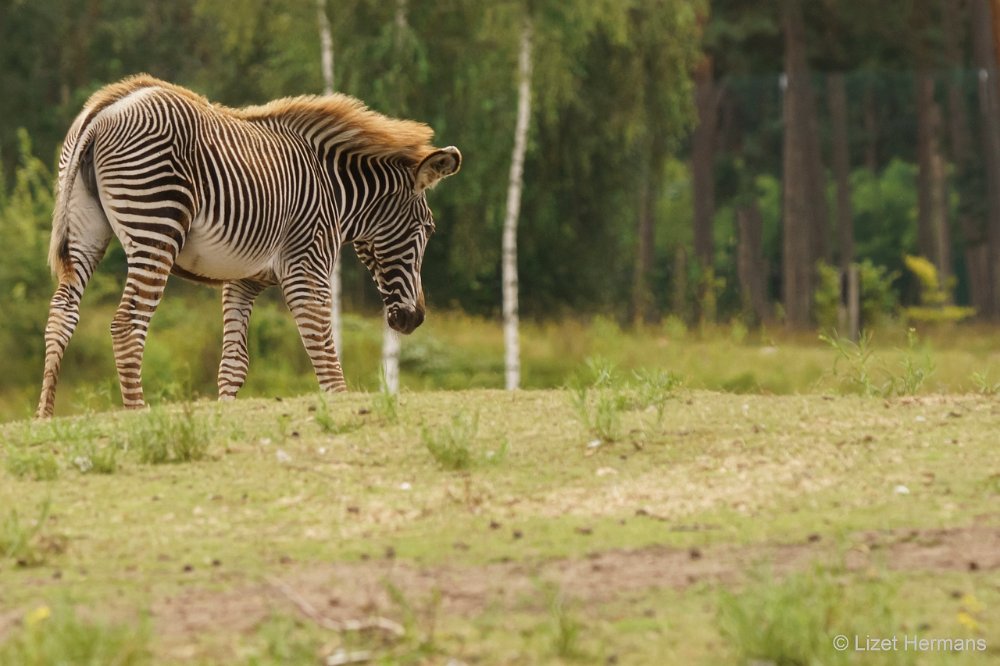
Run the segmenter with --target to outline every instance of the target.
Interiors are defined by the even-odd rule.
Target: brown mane
[[[253,106],[229,111],[237,117],[251,121],[257,121],[273,119],[286,121],[292,124],[319,126],[323,124],[362,151],[372,154],[393,154],[417,164],[435,149],[430,143],[434,131],[424,123],[391,118],[370,109],[362,101],[350,96],[337,93],[328,96],[301,96],[278,99],[259,106]]]
[[[396,155],[411,163],[418,163],[435,150],[430,142],[434,131],[424,123],[391,118],[370,109],[362,102],[354,97],[337,93],[325,96],[310,95],[282,98],[260,105],[238,108],[233,108],[211,102],[206,98],[186,88],[160,80],[147,74],[138,74],[101,88],[91,96],[86,105],[93,114],[135,91],[150,87],[165,89],[198,105],[210,108],[224,116],[252,122],[274,120],[309,129],[317,135],[324,126],[357,149],[370,154]]]

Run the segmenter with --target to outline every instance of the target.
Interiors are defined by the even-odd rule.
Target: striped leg
[[[286,302],[296,322],[302,341],[314,367],[320,386],[324,391],[333,392],[346,391],[346,384],[340,362],[334,345],[332,333],[332,290],[329,278],[322,278],[316,275],[297,272],[285,278],[281,284]]]
[[[145,406],[141,381],[141,367],[149,324],[161,299],[176,252],[171,250],[140,251],[130,257],[127,278],[122,298],[111,325],[111,329],[116,365],[118,372],[124,407],[131,410]]]
[[[225,283],[223,290],[223,309],[224,327],[222,357],[219,368],[218,379],[219,401],[233,400],[245,381],[247,375],[249,359],[247,347],[247,335],[249,319],[255,299],[267,285],[255,280],[239,280]]]
[[[95,237],[90,239],[91,245],[87,248],[72,243],[69,250],[70,265],[61,277],[59,284],[51,300],[48,320],[45,330],[45,361],[42,390],[36,414],[37,418],[49,418],[53,412],[56,389],[63,355],[79,321],[79,305],[86,286],[105,252],[111,233],[105,222],[103,229],[95,229]]]

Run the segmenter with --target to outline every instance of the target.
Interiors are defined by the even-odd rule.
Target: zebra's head
[[[355,240],[355,252],[371,273],[383,300],[388,326],[404,334],[412,333],[424,321],[425,307],[420,271],[427,242],[434,229],[434,221],[425,193],[443,179],[458,172],[462,159],[459,149],[452,146],[435,151],[421,161],[416,168],[407,170],[407,181],[400,191],[393,194],[386,203],[390,210],[387,222],[374,229],[370,238]]]

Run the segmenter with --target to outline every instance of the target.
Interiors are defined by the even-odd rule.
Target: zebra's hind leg
[[[301,338],[315,370],[320,386],[324,391],[333,392],[346,391],[346,384],[333,339],[332,330],[332,291],[329,279],[324,279],[312,273],[298,272],[283,279],[281,285],[286,303],[296,322]]]
[[[36,418],[49,418],[53,413],[56,389],[63,355],[79,321],[79,305],[86,286],[104,255],[111,235],[110,229],[105,223],[103,227],[94,226],[95,237],[89,239],[89,245],[68,241],[67,258],[62,268],[58,286],[51,300],[47,324],[45,330],[45,357],[42,389],[36,413]]]
[[[223,312],[224,326],[222,356],[218,374],[219,401],[233,400],[245,381],[247,375],[249,359],[247,345],[247,335],[249,319],[255,299],[267,285],[257,280],[239,280],[225,283],[223,290]]]

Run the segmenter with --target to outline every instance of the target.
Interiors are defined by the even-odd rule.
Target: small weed
[[[927,350],[919,348],[919,339],[914,328],[908,328],[907,333],[907,349],[903,351],[904,356],[901,365],[901,374],[893,377],[892,385],[894,393],[898,395],[913,395],[918,392],[925,382],[934,372],[934,364]]]
[[[423,663],[440,652],[436,642],[436,631],[438,615],[440,611],[442,597],[440,589],[435,587],[418,609],[407,597],[404,591],[386,580],[385,585],[388,596],[400,608],[404,630],[405,644],[398,647],[399,656],[404,663]]]
[[[86,474],[90,473],[107,475],[114,474],[118,468],[118,457],[119,447],[112,445],[100,447],[93,442],[86,442],[74,448],[71,462],[80,472]]]
[[[568,610],[562,594],[554,589],[550,594],[549,609],[553,627],[553,649],[557,656],[563,659],[579,659],[585,656],[580,646],[580,639],[585,626]]]
[[[873,581],[868,584],[853,586],[843,580],[843,572],[817,567],[816,571],[794,574],[782,580],[775,580],[771,576],[759,575],[741,591],[722,590],[719,602],[718,621],[721,634],[730,642],[743,663],[802,664],[837,664],[851,661],[849,655],[832,649],[834,636],[875,635],[880,636],[891,635],[897,628],[890,603],[894,592],[883,583]]]
[[[149,632],[144,622],[137,626],[101,624],[79,620],[69,606],[58,606],[54,609],[40,605],[26,615],[22,629],[0,647],[0,664],[24,666],[47,666],[51,664],[114,664],[118,666],[133,666],[150,663]]]
[[[56,456],[50,451],[42,447],[25,447],[7,446],[6,469],[12,475],[19,478],[28,477],[37,481],[48,481],[55,480],[59,474],[59,466]]]
[[[476,436],[478,429],[478,414],[459,413],[453,417],[450,425],[434,430],[423,427],[421,433],[421,439],[426,447],[440,467],[452,471],[467,470],[473,465],[473,455],[470,446]]]
[[[839,336],[835,330],[830,335],[820,334],[819,339],[829,345],[836,353],[832,370],[833,376],[838,376],[840,363],[847,363],[847,369],[844,375],[844,383],[849,392],[859,393],[866,396],[879,396],[884,395],[888,387],[884,385],[876,385],[871,366],[873,358],[873,351],[871,347],[872,335],[871,331],[863,331],[857,343]]]
[[[628,411],[652,409],[655,415],[654,426],[658,427],[662,420],[667,401],[682,382],[677,375],[658,369],[650,369],[634,372],[630,382],[622,381],[611,364],[599,359],[589,359],[586,365],[586,370],[570,388],[570,402],[581,424],[594,436],[604,442],[613,442],[622,439],[624,430],[622,424],[623,414]]]
[[[616,441],[622,437],[621,413],[628,403],[628,397],[622,391],[615,374],[614,366],[605,360],[596,358],[587,359],[585,372],[577,378],[570,390],[570,401],[581,423],[591,434],[605,442]]]
[[[46,499],[39,508],[39,516],[30,524],[23,523],[16,509],[11,509],[0,524],[0,560],[14,560],[19,567],[36,566],[44,563],[48,555],[63,552],[65,548],[65,538],[45,535],[42,531],[48,519],[50,510],[50,500]]]
[[[382,422],[392,424],[399,422],[399,398],[397,394],[393,394],[384,387],[373,396],[372,411]]]
[[[645,410],[653,409],[655,416],[655,425],[659,426],[662,421],[667,401],[683,383],[680,377],[674,373],[664,371],[660,369],[644,369],[633,373],[636,384],[633,389],[633,400],[634,408]]]
[[[180,413],[172,413],[161,408],[153,408],[128,437],[129,448],[137,452],[140,462],[148,464],[157,464],[187,462],[201,460],[207,457],[207,451],[211,435],[210,428],[203,418],[199,418],[190,404],[186,403]]]
[[[308,631],[308,627],[297,619],[283,615],[272,615],[257,628],[257,638],[263,645],[247,647],[250,658],[246,663],[258,665],[301,664],[315,663],[320,641]]]
[[[328,404],[321,394],[315,409],[314,419],[322,432],[326,434],[336,435],[340,435],[349,433],[359,429],[364,425],[362,421],[354,419],[338,423],[334,418],[330,412]]]
[[[982,395],[987,396],[994,396],[1000,394],[1000,381],[994,382],[989,376],[989,369],[982,372],[976,372],[971,375],[971,380],[977,392]]]

